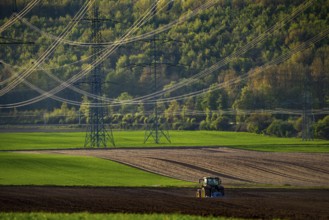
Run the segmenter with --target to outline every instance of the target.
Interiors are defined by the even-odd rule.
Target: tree
[[[89,119],[90,105],[90,101],[89,101],[87,96],[83,96],[82,99],[82,100],[79,110],[80,112],[80,114],[81,112],[84,117],[86,123],[89,123]]]
[[[206,92],[203,96],[202,104],[201,104],[203,109],[206,110],[204,109],[218,110],[227,107],[227,101],[226,96],[222,90],[219,90],[218,85],[219,84],[212,84],[209,88],[207,94]]]
[[[273,119],[271,115],[269,114],[261,113],[263,114],[253,114],[248,117],[246,121],[247,125],[247,129],[249,132],[256,133],[263,133],[267,127],[271,124]]]
[[[273,120],[271,124],[267,127],[266,132],[266,134],[271,135],[273,135],[279,137],[291,137],[295,135],[296,135],[297,132],[294,127],[293,124],[287,121],[279,120],[275,119],[277,120]]]
[[[124,92],[120,94],[121,95],[117,97],[117,101],[121,102],[120,103],[120,108],[119,112],[122,114],[130,112],[133,110],[134,110],[134,106],[128,102],[130,101],[128,100],[132,100],[133,98],[132,96],[127,93],[129,92]]]
[[[172,101],[171,101],[167,109],[165,110],[164,115],[164,116],[167,121],[167,122],[172,123],[177,121],[178,119],[179,114],[180,116],[180,103],[179,105],[178,101],[174,100]]]
[[[323,118],[324,119],[318,121],[315,126],[315,133],[318,138],[327,139],[328,141],[329,137],[329,115],[327,115],[327,116]]]
[[[226,131],[230,130],[230,122],[228,117],[222,116],[217,117],[213,122],[212,120],[211,127],[214,130],[219,130]]]

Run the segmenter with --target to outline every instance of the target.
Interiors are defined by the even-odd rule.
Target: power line
[[[99,58],[95,60],[92,64],[86,67],[76,75],[64,82],[60,85],[50,90],[51,91],[41,93],[41,95],[37,97],[17,103],[16,103],[18,108],[19,105],[19,107],[32,104],[42,100],[46,98],[51,97],[57,93],[70,86],[74,83],[81,79],[85,76],[95,67],[100,64],[103,60],[114,52],[120,45],[121,44],[117,44],[112,47],[106,48],[106,50],[104,50],[99,54]],[[133,33],[137,31],[147,20],[150,17],[152,9],[155,5],[158,2],[156,2],[131,26],[121,38],[120,42],[124,42],[126,38],[127,38]],[[8,104],[2,106],[8,108],[14,106],[14,103],[10,104]],[[20,78],[19,74],[17,74],[18,78],[23,81],[25,80],[24,78]],[[94,107],[101,107],[99,106],[91,106]],[[81,16],[78,17],[81,18]]]
[[[160,103],[164,103],[169,102],[173,100],[179,100],[188,98],[193,97],[204,94],[204,93],[214,91],[239,82],[248,78],[254,77],[272,66],[283,62],[288,59],[293,55],[310,47],[315,43],[327,37],[329,33],[329,28],[319,33],[314,37],[290,50],[290,51],[263,65],[259,67],[251,73],[246,73],[236,78],[230,80],[223,83],[218,83],[217,87],[210,90],[208,89],[204,89],[197,91],[178,96],[168,98],[156,99],[152,99],[149,96],[148,99],[140,99],[136,100],[136,99],[126,101],[114,102],[109,102],[106,104],[110,104],[110,106],[115,106],[123,104],[137,104],[141,102],[145,104],[151,104],[156,102]],[[0,105],[0,108],[10,108],[23,106],[35,103],[45,98],[51,97],[55,94],[54,89],[49,92],[42,91],[42,95],[33,99],[17,103],[8,104]],[[67,100],[68,103],[75,105],[80,105],[74,103]],[[98,106],[92,106],[95,107],[100,107]]]
[[[29,2],[29,3],[23,10],[18,13],[16,13],[14,12],[7,22],[0,27],[0,34],[13,25],[18,19],[18,17],[23,17],[35,7],[41,0],[36,0]],[[13,3],[16,4],[16,2]],[[16,10],[17,12],[17,7]],[[15,9],[14,10],[15,12]]]
[[[245,52],[251,48],[256,44],[264,40],[268,33],[276,30],[282,27],[288,22],[290,21],[299,14],[311,5],[312,1],[312,0],[311,1],[307,1],[302,4],[287,17],[282,20],[278,22],[272,27],[265,31],[263,35],[261,35],[245,46],[239,50],[236,51],[240,52],[236,54],[232,54],[228,57],[227,57],[223,60],[209,68],[207,71],[209,70],[214,71],[219,68],[226,64],[231,59],[238,56]],[[172,26],[174,24],[179,24],[193,16],[194,16],[204,9],[208,8],[214,4],[215,4],[214,1],[210,1],[192,11],[192,13],[187,13],[187,14],[168,25],[169,26],[164,29],[166,30]],[[192,77],[188,80],[185,80],[181,86],[181,83],[176,84],[175,87],[171,87],[170,90],[176,89],[186,85],[195,81],[205,75],[202,71],[200,73]],[[160,33],[160,29],[166,27],[164,26],[161,27],[152,32],[149,32],[147,36],[151,36],[155,33]],[[117,45],[119,41],[122,44],[126,43],[126,39],[124,40],[120,40],[116,41]],[[66,39],[59,39],[57,36],[56,39],[57,40],[61,42]],[[220,64],[220,63],[224,61],[224,63]],[[169,92],[167,91],[162,91],[165,92]],[[261,39],[260,41],[257,39]]]
[[[40,64],[44,62],[46,58],[50,56],[50,54],[52,54],[59,44],[61,40],[57,40],[50,45],[46,51],[42,53],[42,55],[32,64],[34,65],[30,65],[28,69],[19,74],[17,78],[4,88],[0,89],[0,96],[2,96],[7,93],[13,89],[18,85],[36,69]],[[61,34],[59,39],[61,39],[67,36],[72,29],[77,23],[72,20],[71,20],[64,30]],[[83,6],[75,16],[74,20],[78,20],[85,14],[89,4],[93,2],[95,0],[91,0]]]
[[[144,96],[141,100],[141,98],[135,99],[130,102],[134,103],[136,100],[136,102],[139,101],[137,102],[141,101],[139,100],[146,101],[146,99]],[[153,100],[149,97],[147,98],[151,101],[149,103],[153,103],[156,101],[152,101]],[[204,73],[208,73],[208,75],[212,70],[211,68],[211,71],[208,69],[207,69],[208,71]],[[155,96],[154,92],[152,95],[152,98],[156,97]],[[200,93],[200,90],[199,93],[195,93],[196,95],[201,94],[202,92]],[[163,90],[165,91],[161,91],[163,92],[167,92],[167,90]],[[189,82],[183,84],[185,84],[185,85],[189,83]],[[191,97],[189,96],[184,96],[187,97]],[[71,84],[66,84],[69,85]],[[173,97],[176,98],[178,97]],[[198,78],[197,76],[196,78]],[[189,95],[191,95],[190,93]],[[163,101],[162,99],[161,101]],[[120,104],[119,102],[118,104]]]
[[[101,45],[105,47],[112,46],[119,44],[121,45],[138,41],[152,37],[154,35],[162,33],[165,31],[169,30],[172,26],[176,26],[185,22],[189,19],[196,16],[196,15],[210,7],[214,6],[219,1],[210,0],[200,6],[196,8],[191,11],[189,11],[182,15],[180,18],[173,21],[154,30],[140,35],[127,38],[124,41],[120,40],[104,42],[99,43],[98,45]],[[74,46],[86,47],[91,46],[95,43],[91,42],[83,42],[75,41],[64,39],[59,39],[59,37],[51,34],[44,31],[32,24],[22,17],[19,17],[20,21],[29,27],[33,30],[41,34],[42,35],[54,40],[60,40],[62,44],[66,44]],[[168,6],[173,3],[171,1],[167,3],[160,9],[162,9],[168,5]],[[148,18],[147,17],[147,21],[151,20],[154,15],[153,15]]]

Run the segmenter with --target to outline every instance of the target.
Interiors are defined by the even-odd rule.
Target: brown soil
[[[228,148],[153,148],[151,149],[115,149],[93,150],[64,150],[50,151],[52,153],[57,153],[75,155],[84,155],[93,156],[105,159],[109,159],[145,170],[174,178],[198,183],[198,179],[204,176],[220,176],[225,186],[234,186],[236,187],[249,185],[265,186],[263,185],[284,186],[319,187],[327,187],[329,180],[329,154],[325,153],[279,153],[259,152]],[[49,153],[49,151],[42,151],[41,153]]]
[[[18,211],[79,212],[83,211],[101,213],[115,212],[136,213],[180,213],[196,215],[206,215],[251,218],[271,219],[275,218],[302,219],[329,219],[329,191],[328,187],[329,175],[329,154],[293,153],[268,153],[226,148],[156,148],[152,149],[119,149],[30,151],[30,153],[49,153],[92,156],[112,160],[152,172],[171,177],[188,181],[196,182],[203,176],[220,176],[226,189],[226,197],[213,199],[195,199],[195,189],[187,188],[137,188],[101,187],[96,188],[80,187],[23,187],[6,186],[0,187],[0,211]],[[245,189],[228,187],[263,186],[266,185],[277,186],[320,187],[323,189],[271,189],[251,188]]]
[[[269,219],[276,218],[301,219],[329,219],[329,190],[322,189],[317,190],[313,189],[302,190],[274,189],[226,189],[226,197],[213,199],[198,199],[194,197],[195,193],[195,189],[187,188],[138,188],[102,187],[98,188],[78,187],[44,187],[26,186],[16,187],[12,186],[4,187],[0,187],[0,212],[7,212],[17,211],[30,212],[42,211],[49,212],[80,212],[103,213],[115,212],[132,213],[179,213],[197,215],[206,215],[236,217]]]

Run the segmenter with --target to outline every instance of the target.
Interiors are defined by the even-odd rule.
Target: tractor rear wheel
[[[219,189],[219,191],[222,195],[223,197],[225,195],[224,191],[224,187],[222,186],[220,186]]]

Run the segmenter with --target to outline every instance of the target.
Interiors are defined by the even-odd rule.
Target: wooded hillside
[[[107,105],[111,114],[108,120],[115,124],[124,123],[121,128],[128,128],[142,124],[153,114],[153,102],[157,102],[163,121],[169,123],[172,129],[204,129],[227,130],[234,129],[270,133],[283,136],[297,135],[300,131],[302,110],[307,108],[313,121],[317,122],[328,115],[329,99],[329,46],[328,42],[329,0],[312,1],[292,0],[259,0],[207,1],[179,0],[169,1],[161,1],[150,11],[153,16],[129,35],[130,42],[121,42],[102,63],[101,69],[103,84],[102,95],[110,100]],[[67,81],[92,63],[92,46],[85,45],[92,40],[92,6],[80,20],[74,21],[74,16],[87,1],[52,0],[42,0],[28,13],[1,33],[0,68],[0,90],[11,84],[10,78],[33,66],[44,53],[61,34],[72,20],[76,23],[48,57],[25,79],[44,91],[48,91],[60,84],[56,79]],[[82,113],[82,121],[87,120],[87,108],[76,104],[47,99],[27,105],[15,105],[11,108],[7,108],[8,104],[19,103],[37,96],[42,92],[34,90],[25,83],[21,83],[0,97],[1,113],[26,112],[46,116],[31,123],[43,123],[47,115],[49,122],[58,123],[63,114],[62,123],[73,123],[77,121],[77,110]],[[152,5],[156,1],[150,0],[122,0],[118,1],[98,0],[101,43],[108,43],[101,46],[100,51],[114,47],[111,43],[119,40]],[[70,89],[66,89],[56,94],[60,97],[79,103],[91,102],[91,98]],[[6,0],[0,3],[0,26],[6,24],[14,9],[12,1]],[[71,85],[85,91],[91,92],[85,76]],[[183,21],[155,35],[146,35],[151,31],[163,28],[179,19]],[[185,20],[184,16],[209,3],[214,4]],[[17,12],[23,11],[29,1],[17,0]],[[155,89],[154,69],[157,74],[157,84]],[[280,126],[281,133],[275,130],[274,126]],[[124,100],[129,100],[122,104],[115,104]],[[144,97],[152,93],[151,99]],[[66,114],[72,112],[71,119]],[[159,95],[153,94],[159,90]]]

